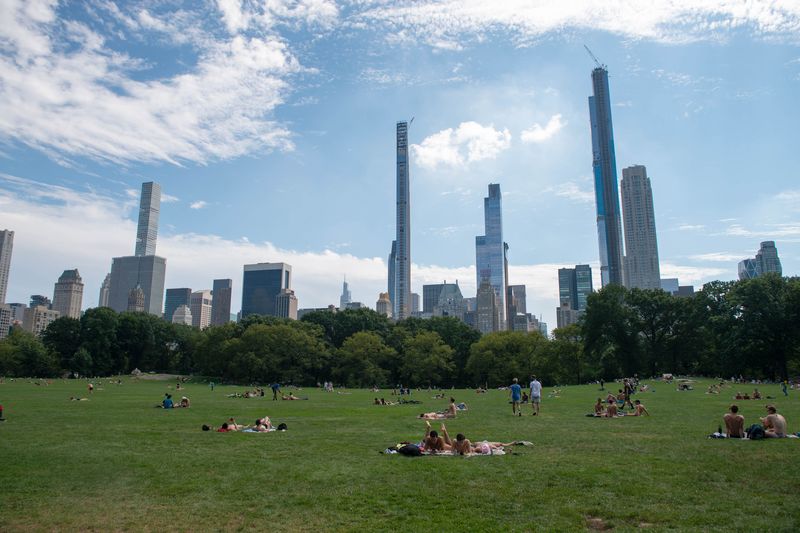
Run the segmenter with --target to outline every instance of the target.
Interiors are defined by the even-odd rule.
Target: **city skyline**
[[[797,274],[800,261],[799,192],[793,176],[800,162],[789,146],[800,114],[794,98],[800,83],[800,52],[787,31],[800,20],[796,10],[777,3],[769,13],[738,13],[732,4],[712,9],[667,3],[646,17],[622,3],[609,15],[600,3],[588,2],[580,14],[544,16],[533,7],[518,4],[513,20],[472,3],[470,23],[446,6],[421,2],[399,18],[395,5],[323,3],[327,11],[272,13],[271,26],[252,13],[235,20],[211,2],[173,17],[170,8],[129,2],[116,15],[104,7],[91,14],[77,4],[43,5],[39,20],[12,4],[10,15],[27,33],[9,36],[1,58],[17,78],[3,78],[0,171],[0,227],[16,231],[7,302],[26,302],[30,294],[49,293],[54,279],[66,268],[79,268],[88,294],[98,294],[111,257],[130,255],[140,183],[155,180],[163,185],[158,254],[169,259],[166,287],[207,287],[212,278],[234,278],[233,302],[239,303],[241,264],[283,260],[295,268],[295,289],[303,307],[322,307],[338,301],[342,274],[350,279],[354,300],[371,303],[386,286],[386,256],[394,231],[394,122],[416,115],[409,137],[413,215],[412,291],[444,279],[458,279],[465,297],[475,295],[473,239],[487,182],[502,184],[506,240],[513,246],[509,279],[527,286],[528,311],[554,325],[558,267],[598,263],[586,95],[591,94],[591,61],[581,46],[585,42],[609,68],[618,166],[643,161],[652,175],[662,275],[698,287],[711,279],[736,279],[738,262],[752,255],[762,240],[776,240],[786,275]],[[69,59],[77,66],[72,83],[61,83],[65,69],[35,70],[32,65],[63,65]],[[221,87],[203,75],[218,68],[229,74]],[[420,14],[427,8],[437,13],[442,27],[431,27]],[[90,64],[107,65],[108,79],[97,79]],[[42,94],[59,94],[62,99],[44,104]],[[205,88],[198,99],[191,87]]]

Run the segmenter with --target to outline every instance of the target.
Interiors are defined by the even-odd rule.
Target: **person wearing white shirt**
[[[542,387],[541,383],[537,380],[536,376],[531,376],[530,389],[530,398],[534,416],[539,414]]]

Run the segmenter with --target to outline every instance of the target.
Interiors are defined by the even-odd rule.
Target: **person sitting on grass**
[[[594,406],[594,415],[597,416],[602,416],[604,411],[604,406],[601,398],[598,398],[596,403]]]
[[[723,418],[725,425],[727,437],[732,438],[744,438],[744,417],[738,413],[739,409],[736,404],[732,404],[729,408],[730,412],[725,414]]]
[[[431,429],[430,423],[426,420],[426,430],[422,445],[423,450],[430,453],[442,453],[446,451],[450,451],[452,447],[451,443],[446,443],[444,438],[440,437],[436,431]],[[442,424],[443,433],[446,433],[446,428]]]
[[[190,406],[190,401],[187,396],[183,396],[179,404],[174,407],[185,408],[189,408]]]
[[[762,396],[758,389],[754,389],[754,391],[752,397],[755,400],[762,399]]]
[[[748,393],[744,393],[743,397],[741,398],[744,400],[750,400],[751,398]]]
[[[430,420],[446,419],[451,418],[456,418],[457,409],[455,403],[455,399],[451,397],[449,406],[445,411],[439,412],[433,412],[421,413],[418,418]]]
[[[762,423],[765,431],[765,437],[770,438],[782,438],[787,436],[786,431],[786,421],[784,417],[778,413],[774,405],[767,405],[766,407],[768,414],[766,417],[761,418]]]
[[[269,417],[266,417],[257,419],[251,429],[257,432],[269,432],[272,426]]]
[[[373,405],[381,405],[381,403],[380,401],[377,397],[375,398],[374,399]]]
[[[165,409],[171,409],[175,406],[174,405],[171,394],[167,393],[166,392],[165,397],[162,401],[162,403],[161,407]]]
[[[649,413],[645,407],[641,402],[639,399],[635,400],[634,413],[633,411],[632,416],[641,416],[645,415],[649,416]]]
[[[607,407],[603,416],[607,418],[610,418],[618,416],[617,404],[615,400],[609,400]]]

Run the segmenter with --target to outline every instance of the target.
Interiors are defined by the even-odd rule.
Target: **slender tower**
[[[507,246],[503,239],[502,222],[502,196],[499,184],[488,184],[488,196],[484,198],[485,230],[485,235],[476,236],[476,281],[479,288],[485,281],[491,286],[495,294],[493,301],[497,308],[498,319],[491,322],[498,327],[492,331],[505,330],[507,325],[506,308],[507,278],[506,255]]]
[[[156,250],[161,194],[161,187],[158,183],[152,182],[145,182],[142,186],[135,252],[135,256],[151,256],[155,255]]]
[[[659,260],[651,183],[644,166],[636,165],[621,170],[623,177],[621,183],[625,241],[624,278],[626,288],[661,289]]]
[[[411,293],[410,250],[411,246],[410,237],[410,200],[408,146],[408,122],[397,122],[396,129],[396,178],[397,188],[396,211],[396,242],[395,297],[397,301],[394,305],[396,310],[396,319],[401,320],[411,316]]]
[[[2,230],[0,233],[0,305],[4,304],[6,298],[10,266],[13,247],[14,231],[6,230]]]
[[[608,72],[604,65],[599,65],[592,72],[593,95],[589,99],[593,155],[593,166],[596,198],[599,250],[602,286],[609,284],[623,285],[623,257],[622,230],[616,166],[608,78]]]

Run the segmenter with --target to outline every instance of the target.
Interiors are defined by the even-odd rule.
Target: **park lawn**
[[[694,391],[676,392],[675,387],[648,381],[655,391],[637,394],[653,416],[607,420],[584,417],[600,393],[597,386],[562,387],[559,399],[547,397],[553,388],[546,387],[541,416],[512,416],[506,392],[445,391],[468,404],[469,410],[447,424],[452,436],[461,431],[473,440],[530,440],[534,447],[515,447],[510,455],[489,457],[405,457],[378,453],[389,445],[422,437],[424,424],[414,417],[420,412],[446,408],[446,400],[434,400],[432,391],[413,392],[422,405],[372,406],[373,392],[360,390],[326,393],[313,388],[295,392],[310,401],[272,401],[270,392],[262,399],[226,398],[226,394],[245,388],[190,383],[172,396],[189,395],[193,407],[168,411],[154,408],[174,381],[136,381],[124,376],[122,386],[100,379],[89,402],[68,401],[69,396],[87,396],[86,381],[54,381],[49,387],[21,379],[0,384],[0,398],[8,421],[0,423],[0,531],[35,530],[283,530],[580,531],[588,528],[725,531],[796,531],[800,522],[800,439],[759,441],[713,440],[705,437],[716,429],[736,389],[727,387],[720,396],[703,394],[709,381],[698,381]],[[265,415],[288,425],[289,431],[263,434],[201,432],[201,424],[221,425],[230,415],[245,424]],[[800,392],[784,398],[778,386],[761,386],[788,420],[790,431],[800,431]],[[738,402],[748,425],[764,414],[767,400]],[[387,390],[377,395],[394,400]],[[753,386],[733,386],[751,392]]]

